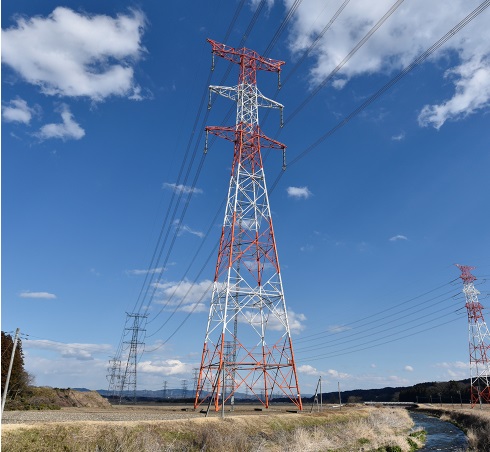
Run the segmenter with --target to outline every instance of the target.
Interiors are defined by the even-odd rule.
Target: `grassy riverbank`
[[[389,452],[410,451],[409,433],[413,423],[406,411],[402,409],[360,407],[347,409],[341,412],[330,410],[320,413],[249,415],[229,417],[224,420],[217,418],[204,418],[170,421],[126,422],[88,422],[40,424],[2,430],[2,450],[6,452],[35,451],[43,452],[72,451],[76,452],[125,450],[125,452],[162,451],[211,451],[215,452],[276,451],[302,452],[311,451],[384,451]],[[412,443],[420,440],[411,437]]]

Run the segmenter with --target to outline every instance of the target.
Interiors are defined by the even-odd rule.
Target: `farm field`
[[[87,451],[91,450],[106,451],[121,450],[130,451],[192,451],[197,450],[230,451],[256,451],[353,450],[364,446],[366,450],[398,446],[400,451],[410,451],[410,444],[408,439],[413,423],[407,411],[402,409],[356,406],[333,409],[325,408],[323,412],[305,410],[301,413],[288,413],[289,406],[256,412],[253,406],[239,407],[233,412],[225,412],[225,419],[221,420],[221,413],[212,412],[208,418],[201,414],[181,406],[165,407],[138,407],[116,406],[108,409],[92,408],[65,408],[55,411],[21,412],[17,411],[5,412],[2,428],[2,451]]]

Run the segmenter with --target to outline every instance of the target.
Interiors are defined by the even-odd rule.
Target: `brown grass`
[[[243,452],[251,451],[294,452],[323,451],[331,450],[340,451],[374,450],[389,446],[394,450],[409,451],[408,432],[413,424],[407,412],[401,409],[379,408],[347,408],[341,412],[326,411],[321,413],[285,414],[272,414],[268,416],[241,416],[229,417],[224,420],[217,418],[169,421],[151,421],[135,423],[114,422],[86,423],[54,423],[3,430],[2,435],[2,451],[9,452],[31,451],[42,452],[56,452],[60,451],[89,452],[121,451],[128,452],[182,451]]]

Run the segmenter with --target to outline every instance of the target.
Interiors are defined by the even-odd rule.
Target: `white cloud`
[[[363,75],[379,73],[390,74],[405,67],[443,36],[475,8],[476,3],[463,0],[455,0],[441,9],[438,2],[428,2],[424,0],[412,0],[401,5],[337,73],[331,82],[335,88],[342,89],[352,78]],[[424,126],[431,125],[439,129],[448,119],[456,120],[489,107],[490,101],[490,30],[488,26],[490,10],[486,10],[461,30],[430,57],[432,62],[444,60],[444,65],[457,59],[456,64],[446,72],[447,78],[455,87],[455,93],[451,98],[438,104],[423,106],[418,122]],[[309,83],[314,86],[322,82],[350,52],[393,4],[393,0],[380,0],[373,2],[358,0],[350,3],[342,12],[325,35],[320,40],[309,58],[313,60]],[[336,0],[325,6],[324,0],[312,0],[298,8],[290,35],[290,48],[293,54],[301,55],[321,32],[327,21],[339,7],[342,0]],[[294,0],[284,0],[289,7]],[[317,20],[320,15],[326,20]]]
[[[55,124],[54,123],[43,125],[37,135],[42,140],[53,138],[60,139],[64,141],[70,139],[81,139],[85,134],[85,132],[81,126],[73,120],[73,116],[70,111],[67,105],[63,104],[61,107],[61,115],[63,122]]]
[[[162,272],[163,272],[164,268],[162,267],[156,267],[158,268],[145,269],[147,270],[139,269],[128,270],[127,269],[126,274],[140,276],[138,275],[154,274],[158,274]]]
[[[394,241],[399,241],[401,240],[406,241],[409,239],[406,236],[402,235],[397,235],[390,238],[389,237],[389,241],[396,242]]]
[[[157,374],[163,376],[180,375],[191,374],[194,366],[191,364],[187,364],[177,359],[166,359],[168,360],[144,361],[138,363],[138,371],[146,373],[150,373]]]
[[[195,235],[201,238],[203,238],[205,234],[203,232],[195,230],[184,224],[179,220],[175,220],[174,223],[174,227],[176,228],[177,232],[178,235],[182,235],[185,232]]]
[[[293,198],[300,199],[308,199],[312,194],[310,190],[305,186],[306,187],[292,187],[292,186],[287,188],[287,190],[288,196]]]
[[[435,366],[438,367],[444,368],[469,369],[471,365],[467,362],[455,361],[457,362],[446,362],[436,363]]]
[[[64,358],[73,358],[79,360],[94,360],[94,354],[99,354],[103,353],[106,354],[112,351],[112,346],[108,344],[98,344],[76,343],[64,343],[47,340],[36,340],[30,339],[23,342],[23,347],[27,349],[38,349],[50,351],[58,353]]]
[[[157,285],[161,299],[158,304],[166,304],[174,309],[177,305],[179,311],[188,312],[207,312],[209,308],[208,302],[211,298],[213,282],[210,280],[204,280],[198,283],[193,283],[187,280],[177,282],[158,283]]]
[[[317,369],[314,367],[310,365],[302,365],[297,369],[299,373],[303,373],[304,374],[313,376],[317,376],[321,375],[321,372]]]
[[[339,333],[353,329],[351,327],[344,325],[332,325],[326,328],[329,333]]]
[[[405,371],[409,372],[413,372],[414,370],[414,368],[412,366],[408,365],[407,364],[404,368]]]
[[[162,188],[168,189],[172,190],[178,194],[182,192],[184,194],[192,193],[197,194],[203,193],[203,190],[198,188],[192,188],[192,187],[181,184],[169,183],[163,183]]]
[[[440,376],[441,379],[449,378],[454,379],[463,379],[469,377],[470,370],[470,366],[469,362],[454,361],[456,362],[446,362],[436,363],[434,367],[442,368],[444,371],[443,375]]]
[[[76,12],[66,7],[58,7],[47,17],[38,16],[29,18],[17,17],[15,26],[1,31],[2,49],[2,62],[14,69],[24,80],[39,87],[44,94],[74,97],[87,97],[94,101],[100,101],[111,95],[134,97],[138,97],[140,88],[133,81],[134,73],[132,65],[139,59],[145,50],[141,45],[141,37],[147,20],[140,11],[132,10],[128,15],[120,14],[115,18],[104,15],[90,15]]]
[[[68,366],[65,358],[52,359],[39,356],[35,350],[26,349],[25,346],[29,341],[23,342],[23,350],[26,355],[26,370],[35,377],[35,384],[40,386],[63,387],[83,387],[91,389],[107,389],[107,382],[106,377],[108,360],[104,358],[96,358],[89,360],[71,360]]]
[[[315,250],[315,247],[313,245],[309,244],[306,245],[300,247],[300,249],[301,252],[311,252]]]
[[[296,313],[290,309],[287,310],[288,315],[288,319],[291,333],[299,333],[305,329],[306,325],[304,324],[307,319],[305,315],[301,313]]]
[[[326,372],[326,374],[327,376],[332,378],[339,379],[349,379],[353,377],[349,374],[340,372],[336,370],[330,369]]]
[[[395,141],[402,141],[405,137],[405,132],[400,132],[400,133],[391,137],[392,140]]]
[[[418,118],[419,124],[423,126],[427,126],[431,125],[438,129],[448,120],[456,120],[467,116],[490,106],[490,51],[485,55],[478,55],[451,70],[447,71],[446,77],[455,79],[455,93],[452,98],[438,105],[428,105],[424,106]]]
[[[35,113],[35,110],[29,107],[26,101],[20,98],[11,100],[7,105],[2,105],[2,115],[3,119],[7,122],[19,122],[25,124],[29,124],[33,114]]]
[[[57,299],[56,295],[48,292],[37,292],[23,291],[18,295],[22,298],[46,299]]]

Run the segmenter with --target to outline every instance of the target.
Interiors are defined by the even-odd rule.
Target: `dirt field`
[[[298,452],[328,450],[359,450],[359,446],[369,445],[373,450],[386,446],[398,446],[402,452],[410,449],[408,438],[413,423],[405,409],[358,407],[326,408],[321,412],[307,408],[302,413],[289,413],[290,406],[278,407],[257,412],[254,406],[236,407],[235,412],[225,411],[225,420],[221,420],[222,412],[211,412],[208,418],[190,407],[180,406],[166,407],[116,406],[108,409],[80,408],[65,408],[53,411],[6,412],[2,423],[2,451],[9,452],[53,452],[64,451],[83,452],[123,450],[127,452],[181,451],[248,452],[261,450]]]
[[[140,405],[135,406],[127,405],[115,405],[108,408],[66,407],[59,410],[23,411],[5,411],[2,421],[2,430],[8,431],[21,427],[29,427],[49,423],[64,423],[81,422],[85,423],[104,422],[116,422],[137,423],[147,421],[158,421],[204,419],[205,415],[199,410],[195,411],[191,405],[160,405],[156,406]],[[225,418],[241,415],[255,415],[286,414],[288,410],[295,411],[295,405],[285,405],[281,407],[272,407],[266,410],[257,405],[246,405],[244,406],[237,406],[232,413],[227,406],[224,414]],[[212,418],[221,418],[223,414],[210,409],[208,416]],[[305,412],[310,412],[308,408]]]

